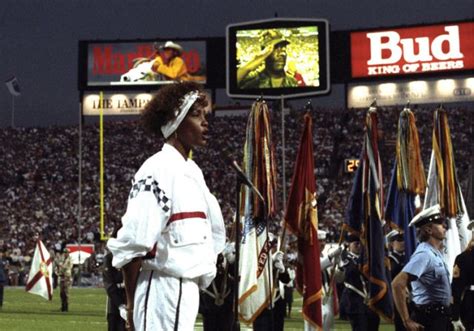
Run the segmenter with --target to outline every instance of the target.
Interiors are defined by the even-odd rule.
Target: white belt
[[[353,291],[359,295],[365,300],[367,299],[367,295],[365,293],[358,289],[354,286],[353,285],[346,282],[344,282],[344,285],[349,289]]]

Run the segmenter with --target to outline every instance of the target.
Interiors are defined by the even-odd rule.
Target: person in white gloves
[[[227,242],[223,252],[218,255],[217,264],[217,272],[216,276],[208,288],[201,290],[199,312],[201,313],[203,321],[203,331],[211,331],[232,330],[234,319],[233,306],[234,280],[235,242]]]
[[[327,233],[323,230],[318,230],[318,238],[320,245],[321,258],[320,260],[322,276],[322,287],[323,293],[322,304],[323,326],[323,331],[329,331],[334,329],[334,324],[335,316],[338,312],[338,307],[336,287],[332,280],[334,271],[335,271],[334,266],[338,263],[342,250],[341,246],[326,253],[323,252],[326,245],[326,239]]]
[[[271,233],[269,233],[269,240],[272,246],[271,249],[271,263],[273,271],[273,278],[276,284],[273,299],[273,308],[271,304],[267,307],[268,308],[263,310],[253,323],[253,327],[254,331],[284,331],[284,322],[286,307],[286,303],[284,299],[284,290],[282,285],[290,282],[290,277],[286,269],[284,262],[284,253],[281,251],[277,251],[277,238]]]

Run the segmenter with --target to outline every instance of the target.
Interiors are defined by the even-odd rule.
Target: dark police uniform
[[[107,293],[108,298],[107,303],[107,313],[108,331],[120,331],[125,330],[125,320],[120,315],[119,306],[126,303],[126,295],[124,285],[122,272],[112,266],[112,260],[113,256],[110,252],[104,256],[104,262],[103,277],[104,287]]]
[[[391,273],[391,279],[393,280],[403,268],[405,264],[405,254],[401,254],[394,251],[390,251],[388,255],[389,261],[390,259]],[[395,309],[394,317],[395,331],[402,331],[406,330],[400,317],[399,311]]]
[[[233,310],[233,294],[234,280],[233,276],[234,270],[234,264],[225,263],[224,258],[221,253],[219,254],[217,264],[217,272],[216,276],[209,287],[206,289],[201,291],[199,312],[202,314],[204,331],[215,331],[232,330],[233,328],[234,317]]]
[[[261,314],[257,317],[253,323],[253,327],[254,331],[284,331],[284,321],[286,309],[286,300],[282,296],[280,292],[279,285],[275,291],[275,295],[273,299],[274,306],[272,310],[270,306],[269,306],[261,312]],[[278,274],[278,281],[284,284],[288,284],[291,280],[289,275],[287,271]],[[273,322],[271,321],[273,316]]]
[[[393,280],[403,268],[405,264],[405,253],[401,254],[394,251],[390,251],[388,255],[389,260],[390,258],[391,272],[391,276]]]
[[[5,271],[5,266],[6,262],[4,261],[3,257],[0,256],[0,307],[4,306],[3,305],[4,297],[4,285],[8,284],[7,283],[7,277]]]
[[[474,308],[473,304],[474,298],[474,269],[473,265],[474,255],[474,248],[472,245],[467,249],[456,257],[453,272],[453,278],[451,286],[453,299],[452,312],[452,320],[458,320],[460,318],[466,330],[470,331],[474,330]]]
[[[341,267],[344,272],[344,283],[345,287],[341,295],[340,308],[348,318],[351,324],[352,330],[357,331],[378,330],[380,320],[379,316],[368,308],[367,303],[368,296],[367,291],[367,281],[359,270],[359,257],[350,252],[348,252],[343,259]]]
[[[396,277],[403,268],[405,264],[405,253],[400,253],[394,250],[390,250],[388,256],[390,263],[390,271],[392,281]],[[394,316],[395,331],[403,331],[407,329],[404,326],[399,313],[397,309],[395,309]],[[386,237],[388,242],[392,242],[396,240],[399,241],[403,241],[403,235],[396,230],[392,230]]]

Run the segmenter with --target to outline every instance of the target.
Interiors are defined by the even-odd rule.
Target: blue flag
[[[387,321],[391,321],[393,317],[393,302],[386,260],[385,238],[383,228],[383,194],[382,171],[378,145],[377,113],[375,107],[371,106],[366,117],[366,127],[363,146],[360,160],[360,164],[355,177],[346,215],[345,229],[360,237],[363,248],[361,257],[362,261],[361,270],[367,281],[368,303],[369,308],[374,311]]]
[[[426,180],[422,161],[419,141],[415,117],[408,104],[400,114],[398,124],[396,155],[394,163],[385,212],[385,218],[392,228],[396,229],[404,234],[405,249],[405,262],[408,262],[416,247],[417,243],[415,229],[408,226],[410,222],[416,213],[415,199],[417,195],[423,195],[426,188]]]

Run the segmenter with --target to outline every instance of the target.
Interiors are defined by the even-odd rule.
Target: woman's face
[[[190,149],[197,146],[206,146],[208,139],[208,123],[206,118],[210,110],[210,104],[206,95],[201,94],[199,99],[191,108],[181,124],[180,125],[177,130],[178,139],[181,143],[185,149]],[[205,106],[199,104],[199,100],[202,98],[205,98],[207,102]]]

